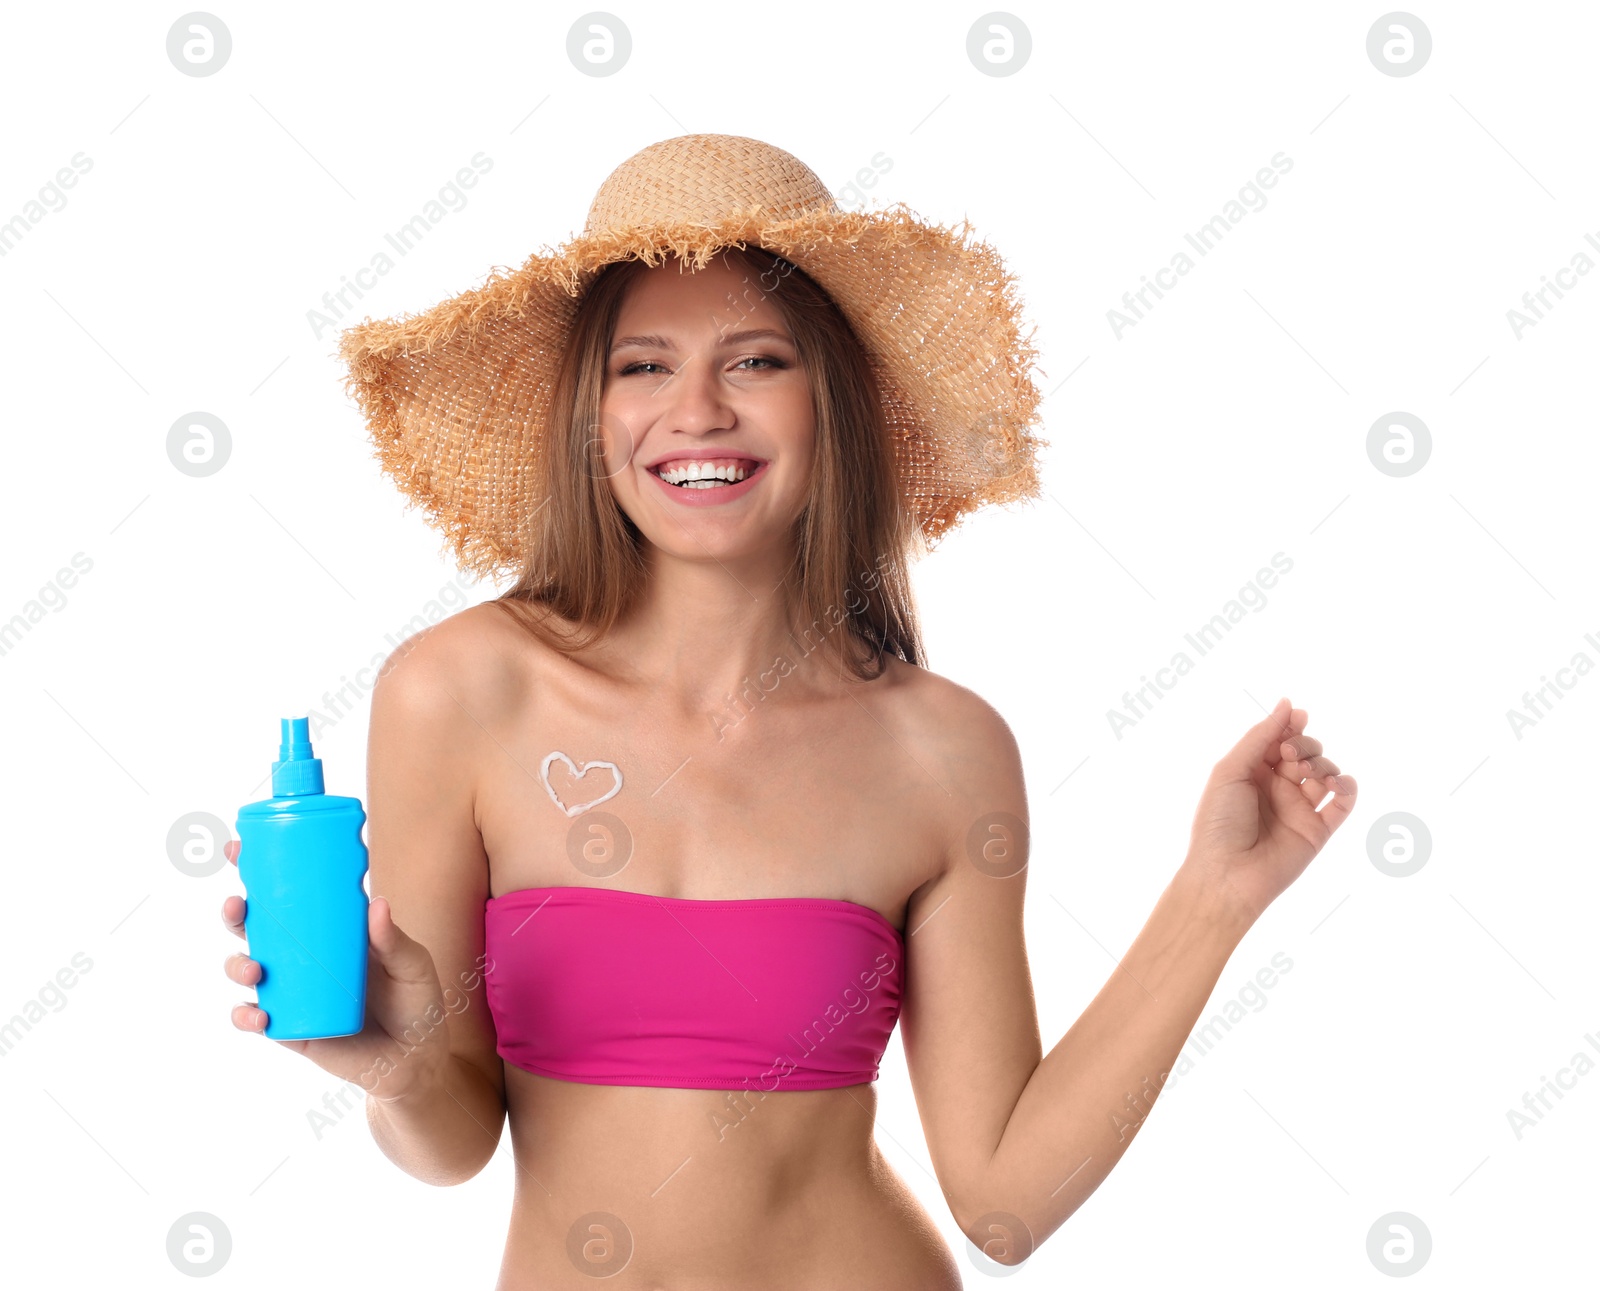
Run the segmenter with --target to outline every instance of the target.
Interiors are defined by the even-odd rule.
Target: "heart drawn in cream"
[[[546,755],[541,764],[541,779],[552,801],[567,817],[572,817],[613,797],[621,790],[623,782],[620,770],[614,763],[607,761],[593,761],[584,763],[581,768],[562,752],[554,751]],[[582,779],[592,770],[599,769],[610,770],[614,779],[612,786],[599,796],[589,801],[569,806],[563,803],[550,782],[549,771],[551,764],[558,760],[565,764],[574,779]]]

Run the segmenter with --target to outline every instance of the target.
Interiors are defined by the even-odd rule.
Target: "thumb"
[[[379,961],[392,978],[404,982],[427,982],[434,974],[431,956],[426,947],[405,933],[393,920],[391,908],[387,897],[377,896],[369,904],[369,942]]]
[[[1279,746],[1290,730],[1289,722],[1292,712],[1288,698],[1281,698],[1266,717],[1250,728],[1232,749],[1216,764],[1214,778],[1231,781],[1248,778],[1252,771],[1263,765],[1274,766],[1281,760]]]

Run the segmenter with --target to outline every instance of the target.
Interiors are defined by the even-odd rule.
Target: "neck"
[[[721,710],[729,694],[737,694],[764,673],[770,673],[779,655],[795,658],[787,577],[794,559],[787,543],[779,549],[746,555],[735,562],[710,558],[694,560],[667,555],[647,545],[645,553],[649,576],[638,602],[612,629],[607,652],[634,679],[671,699],[684,713]]]

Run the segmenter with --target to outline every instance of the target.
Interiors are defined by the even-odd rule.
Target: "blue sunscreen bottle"
[[[238,869],[246,890],[245,927],[249,954],[263,969],[257,989],[259,1007],[267,1014],[266,1037],[283,1040],[336,1037],[360,1032],[364,1023],[368,952],[368,899],[362,884],[369,857],[361,835],[366,816],[359,799],[325,794],[322,761],[314,756],[306,718],[282,718],[279,757],[272,765],[272,797],[240,808],[236,824],[240,842]]]

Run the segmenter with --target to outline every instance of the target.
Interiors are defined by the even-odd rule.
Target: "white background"
[[[1010,1285],[1384,1286],[1365,1245],[1377,1217],[1405,1210],[1432,1232],[1425,1281],[1454,1288],[1593,1278],[1594,1156],[1600,1073],[1588,1074],[1519,1140],[1506,1113],[1600,1034],[1594,966],[1593,671],[1518,739],[1506,714],[1578,654],[1600,660],[1594,555],[1596,273],[1518,336],[1506,313],[1600,235],[1595,158],[1597,10],[1585,4],[1421,7],[1434,50],[1414,76],[1380,74],[1365,51],[1380,5],[1023,6],[1032,57],[1012,76],[980,75],[965,52],[980,6],[850,4],[767,10],[697,4],[619,9],[634,51],[615,76],[580,75],[565,50],[579,8],[283,4],[224,8],[233,53],[215,76],[181,75],[165,53],[177,6],[30,7],[9,13],[0,70],[6,138],[0,221],[16,216],[81,151],[93,168],[0,259],[8,459],[0,620],[20,612],[78,551],[93,568],[0,659],[6,719],[7,899],[0,906],[0,1020],[19,1012],[81,951],[94,965],[0,1061],[6,1115],[6,1280],[35,1285],[186,1285],[165,1254],[168,1228],[191,1210],[220,1216],[234,1244],[215,1286],[338,1285],[491,1285],[513,1194],[509,1145],[469,1184],[436,1190],[394,1169],[371,1143],[359,1105],[318,1140],[306,1116],[338,1082],[299,1057],[231,1027],[220,904],[238,874],[185,875],[166,852],[173,822],[262,797],[280,716],[317,706],[455,577],[434,533],[376,469],[327,333],[307,316],[480,150],[494,162],[475,190],[342,321],[419,311],[576,232],[605,174],[645,144],[697,130],[752,135],[794,152],[838,192],[880,152],[893,162],[870,198],[973,227],[1008,258],[1037,331],[1047,454],[1040,500],[974,516],[915,571],[932,667],[989,698],[1021,740],[1034,819],[1026,929],[1047,1049],[1098,991],[1179,861],[1209,766],[1284,693],[1361,791],[1355,816],[1249,934],[1223,973],[1207,1017],[1282,951],[1294,968],[1159,1104],[1120,1166]],[[1119,339],[1106,316],[1281,151],[1294,167],[1193,271]],[[981,1286],[932,1173],[896,1035],[884,1061],[878,1142]],[[1120,740],[1106,717],[1280,551],[1294,568]],[[1433,442],[1423,469],[1397,479],[1368,459],[1368,428],[1396,409],[1423,419]],[[201,409],[232,432],[226,467],[194,479],[168,462],[168,428]],[[330,792],[364,793],[365,705],[320,735]],[[1424,821],[1433,849],[1420,872],[1397,879],[1371,860],[1391,811]]]

